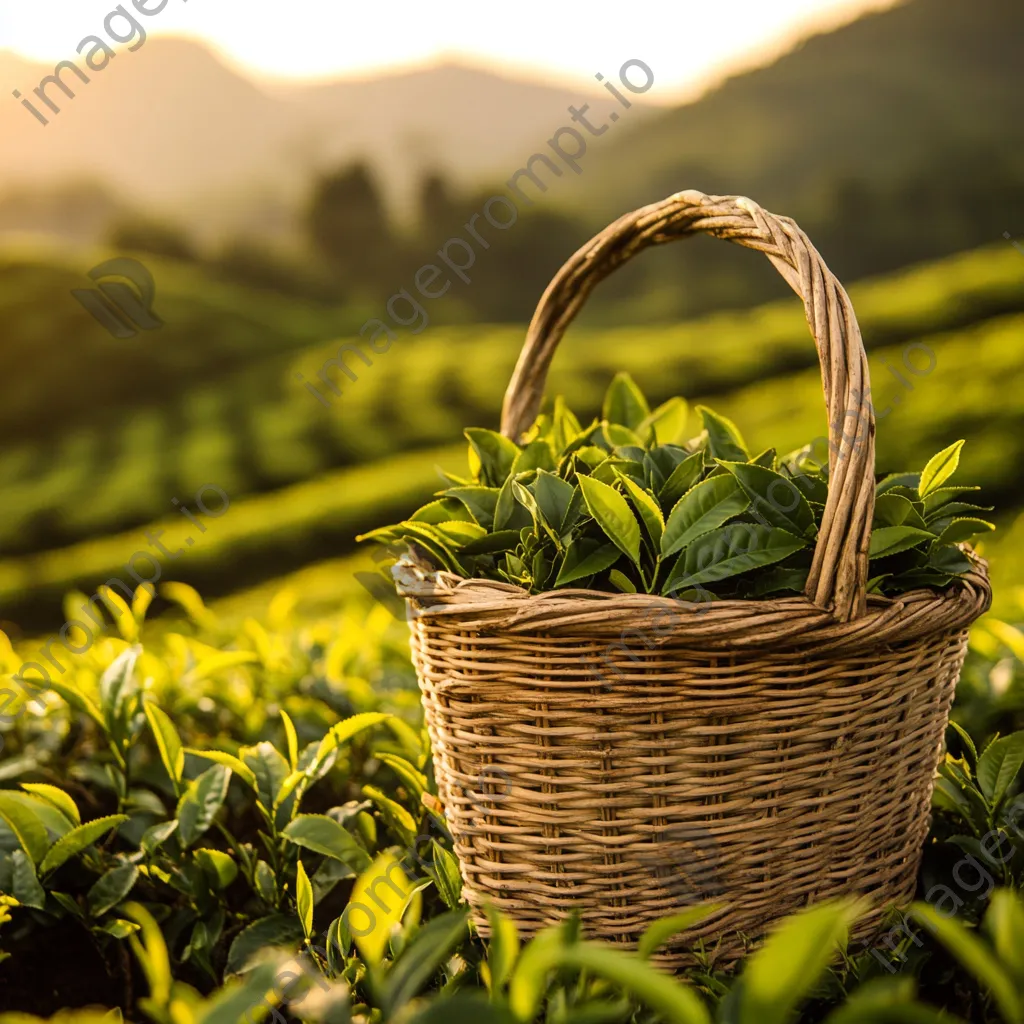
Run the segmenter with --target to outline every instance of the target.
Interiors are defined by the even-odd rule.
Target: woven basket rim
[[[585,639],[620,640],[626,632],[643,633],[637,621],[647,617],[650,631],[643,636],[649,647],[690,640],[708,648],[757,650],[826,645],[830,655],[882,643],[897,643],[960,632],[987,611],[991,603],[991,587],[987,562],[964,546],[975,568],[942,590],[920,588],[895,597],[868,594],[866,614],[845,623],[801,594],[772,599],[723,599],[704,604],[653,594],[630,594],[571,588],[532,594],[517,585],[484,579],[467,579],[443,570],[437,570],[412,556],[402,557],[392,570],[399,595],[407,599],[411,616],[440,624],[448,620],[458,629]],[[671,615],[671,627],[663,617],[660,628],[653,627],[655,613]]]

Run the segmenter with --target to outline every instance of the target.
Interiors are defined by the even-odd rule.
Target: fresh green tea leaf
[[[625,488],[627,494],[634,507],[640,516],[651,544],[652,551],[660,552],[661,541],[665,526],[664,516],[658,503],[649,493],[627,476],[620,471],[619,478]]]
[[[73,826],[81,824],[80,812],[74,801],[67,793],[55,786],[42,783],[21,783],[21,788],[32,795],[48,803],[61,812]]]
[[[667,520],[661,543],[661,553],[663,557],[669,557],[705,534],[721,526],[731,518],[745,511],[749,505],[749,499],[733,475],[726,474],[710,478],[694,486],[674,506]]]
[[[413,522],[421,522],[435,525],[460,520],[466,522],[476,523],[475,519],[464,503],[454,498],[442,497],[418,509],[409,519]]]
[[[646,417],[634,430],[648,444],[650,432],[654,431],[654,443],[661,445],[680,445],[685,438],[686,427],[688,419],[688,403],[683,399],[675,396],[663,403]]]
[[[455,910],[461,901],[462,881],[457,860],[452,854],[434,840],[431,840],[432,859],[439,893],[448,907]]]
[[[1009,736],[997,739],[988,746],[978,761],[977,775],[979,787],[993,806],[998,805],[1019,774],[1024,762],[1024,732],[1018,732]]]
[[[889,556],[918,546],[923,543],[934,539],[934,535],[925,530],[907,526],[880,527],[873,530],[870,537],[869,556],[872,559]]]
[[[807,500],[792,481],[768,468],[753,464],[721,461],[722,465],[734,476],[750,500],[750,513],[764,525],[776,527],[798,536],[813,537],[815,530],[815,516]]]
[[[783,530],[745,523],[720,528],[703,535],[688,545],[677,561],[663,589],[663,593],[672,593],[683,585],[689,587],[716,582],[747,571],[778,562],[806,546],[805,541]]]
[[[280,914],[272,914],[256,921],[244,928],[234,939],[229,949],[225,971],[227,975],[239,974],[245,971],[260,954],[264,954],[268,948],[282,947],[291,952],[303,935],[301,924],[292,916]]]
[[[590,538],[579,538],[572,542],[567,550],[555,583],[555,587],[563,586],[604,571],[613,565],[620,557],[620,550],[612,543],[603,544],[598,540]]]
[[[938,544],[956,544],[966,542],[977,536],[995,530],[994,524],[977,518],[964,517],[953,519],[943,530],[939,537]]]
[[[703,453],[699,452],[686,458],[674,467],[659,490],[658,495],[660,501],[669,509],[673,508],[680,498],[696,484],[702,474],[704,466]]]
[[[117,828],[129,819],[126,815],[121,814],[98,818],[74,828],[58,840],[46,853],[39,866],[41,874],[46,874],[54,870],[76,855],[92,845],[113,828]],[[0,805],[0,815],[4,812]]]
[[[296,864],[296,893],[295,897],[298,917],[307,941],[313,936],[313,919],[314,901],[312,887],[300,857]]]
[[[128,896],[139,877],[138,867],[133,864],[125,864],[109,870],[94,883],[87,895],[87,902],[90,913],[94,918],[101,916],[118,905]]]
[[[747,462],[750,456],[738,427],[729,419],[704,406],[697,406],[697,412],[701,414],[708,439],[708,448],[712,457],[719,460],[735,462]]]
[[[613,424],[618,424],[635,431],[651,413],[646,399],[629,374],[620,371],[613,379],[606,393],[602,408],[602,419]]]
[[[470,444],[470,462],[472,475],[479,483],[489,487],[498,487],[509,475],[516,459],[520,453],[520,449],[513,441],[494,431],[481,428],[467,428],[464,433]]]
[[[959,440],[931,458],[922,472],[918,489],[922,498],[926,498],[930,494],[942,486],[955,472],[959,464],[960,453],[965,441]]]
[[[23,849],[13,851],[12,857],[13,867],[12,888],[11,893],[21,904],[40,910],[45,910],[46,900],[46,893],[39,881],[32,859],[27,855]]]
[[[468,486],[450,488],[443,492],[444,497],[454,498],[461,502],[474,521],[487,529],[492,529],[499,492],[497,487]]]
[[[184,766],[184,750],[173,722],[152,700],[145,700],[143,708],[161,760],[175,790],[175,794],[179,796]]]
[[[922,518],[915,510],[914,503],[902,495],[889,492],[877,496],[875,502],[873,523],[876,528],[907,525],[924,530],[925,524]]]
[[[748,959],[743,974],[743,984],[739,1002],[739,1024],[789,1024],[801,1003],[810,995],[831,962],[845,947],[849,928],[864,908],[860,903],[837,902],[819,904],[784,919],[769,936],[762,947]]]
[[[216,763],[188,784],[177,806],[177,817],[179,825],[178,834],[183,847],[187,848],[211,827],[227,793],[231,771],[222,765]]]
[[[561,536],[561,528],[573,498],[574,490],[572,485],[553,474],[542,469],[538,472],[537,477],[532,486],[533,493],[542,516],[547,525]]]
[[[617,569],[613,569],[609,575],[610,582],[620,591],[626,593],[636,593],[637,589],[627,576]]]
[[[351,834],[333,818],[319,814],[299,814],[285,827],[282,833],[284,837],[294,844],[339,861],[347,865],[357,872],[363,870],[368,866],[370,859],[367,853]]]
[[[612,487],[590,477],[580,476],[579,482],[588,510],[601,529],[610,540],[638,566],[640,559],[640,528],[624,497]]]

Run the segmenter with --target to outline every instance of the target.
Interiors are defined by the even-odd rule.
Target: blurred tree
[[[394,275],[400,250],[378,187],[367,163],[357,162],[339,170],[322,176],[315,181],[307,218],[309,234],[316,249],[350,287],[372,292],[394,287],[397,279]]]
[[[184,230],[166,222],[136,216],[118,221],[109,232],[108,242],[114,249],[132,251],[188,261],[195,261],[198,257],[197,250]]]
[[[417,228],[422,242],[427,245],[438,244],[451,235],[462,222],[460,218],[466,210],[465,202],[459,202],[453,193],[448,181],[440,171],[429,171],[421,179],[418,191],[417,212]]]

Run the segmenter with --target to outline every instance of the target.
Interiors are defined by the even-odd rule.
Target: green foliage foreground
[[[0,633],[0,958],[0,1022],[21,1024],[52,1013],[70,1024],[122,1019],[90,1006],[114,1006],[138,1024],[230,1024],[259,1021],[526,1024],[531,1021],[783,1024],[787,1021],[1018,1021],[1024,1018],[1024,909],[1017,895],[1024,870],[1022,767],[1020,660],[1024,636],[1011,625],[990,620],[979,627],[965,679],[968,720],[981,723],[980,706],[996,709],[1009,735],[984,743],[954,730],[940,776],[918,903],[869,949],[847,937],[868,903],[818,904],[780,923],[763,945],[729,975],[714,967],[714,947],[695,947],[693,970],[674,979],[656,967],[659,950],[689,948],[686,933],[712,908],[695,904],[650,927],[635,953],[586,939],[587,922],[570,919],[525,943],[510,920],[492,912],[487,940],[469,924],[419,714],[418,696],[404,646],[404,627],[382,609],[296,622],[293,592],[280,592],[262,616],[231,626],[180,583],[161,591],[188,612],[189,620],[144,621],[150,595],[143,589],[111,630],[80,655],[59,654],[63,670],[50,689],[24,688],[19,673],[23,657]]]
[[[780,458],[772,448],[752,457],[735,423],[705,407],[698,407],[705,429],[685,442],[688,413],[686,401],[673,397],[652,412],[644,395],[628,374],[618,373],[604,398],[602,417],[584,428],[561,399],[528,430],[521,446],[492,430],[468,429],[470,478],[449,477],[452,485],[402,523],[376,530],[362,538],[394,545],[402,540],[423,552],[437,566],[464,577],[491,578],[520,585],[535,593],[565,586],[663,594],[704,601],[717,597],[754,598],[804,591],[828,495],[828,439],[821,438],[824,456],[809,445]],[[962,500],[978,487],[945,485],[958,467],[962,440],[936,454],[919,473],[892,473],[877,482],[870,550],[869,591],[893,596],[919,587],[943,587],[973,567],[963,543],[995,527],[975,514],[990,509]]]

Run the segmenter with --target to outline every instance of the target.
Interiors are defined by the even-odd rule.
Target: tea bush
[[[31,647],[0,640],[0,689],[24,695],[0,708],[0,1007],[2,1024],[26,1024],[40,1014],[73,1024],[124,1019],[142,1024],[232,1024],[273,1019],[311,1024],[601,1022],[774,1022],[939,1021],[1008,1021],[1021,1020],[1024,979],[1020,966],[1024,910],[1016,894],[1022,879],[1024,733],[952,732],[935,797],[935,821],[921,874],[921,901],[871,949],[845,938],[865,904],[819,904],[783,922],[735,975],[715,970],[712,949],[696,949],[693,970],[674,980],[656,968],[658,950],[678,943],[709,908],[699,905],[651,926],[635,954],[586,939],[586,921],[571,919],[523,943],[510,919],[491,913],[491,939],[483,941],[468,923],[404,643],[404,627],[381,607],[300,621],[294,591],[279,592],[261,615],[230,622],[187,587],[169,583],[162,593],[189,617],[148,621],[149,593],[140,590],[131,609],[111,596],[111,626],[85,653],[65,657],[50,689],[20,687]],[[973,721],[1020,653],[1021,634],[1012,624],[988,620],[977,630],[966,678]],[[969,855],[984,874],[962,874]]]

